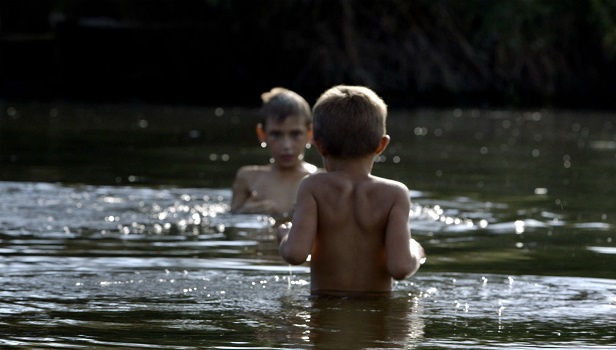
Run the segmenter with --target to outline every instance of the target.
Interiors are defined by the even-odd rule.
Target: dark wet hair
[[[314,138],[327,152],[332,157],[342,159],[351,159],[361,157],[376,151],[380,144],[382,136],[386,134],[386,128],[387,106],[378,95],[368,88],[361,86],[350,86],[340,85],[329,89],[320,96],[313,109],[313,132]]]
[[[260,110],[261,122],[264,128],[266,125],[266,120],[271,119],[278,121],[283,121],[290,116],[298,116],[305,120],[306,125],[309,126],[312,124],[312,114],[309,103],[300,95],[288,89],[280,87],[276,87],[267,92],[263,93],[261,97],[263,104]]]

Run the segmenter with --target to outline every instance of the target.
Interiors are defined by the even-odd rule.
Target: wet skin
[[[258,124],[257,129],[257,134],[261,143],[267,147],[270,152],[271,164],[263,166],[244,166],[238,172],[233,188],[232,211],[236,213],[260,213],[273,215],[279,217],[290,217],[294,207],[296,194],[299,184],[304,177],[314,172],[318,169],[313,165],[303,161],[304,153],[311,136],[311,131],[305,120],[297,116],[290,116],[282,120],[267,120],[265,125]]]

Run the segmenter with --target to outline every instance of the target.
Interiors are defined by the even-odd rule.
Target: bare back
[[[327,90],[319,97],[313,109],[314,121],[314,144],[323,158],[323,167],[327,173],[313,175],[304,179],[299,187],[295,211],[291,225],[280,229],[278,233],[280,254],[285,261],[292,264],[301,264],[311,254],[311,290],[313,294],[378,294],[390,292],[392,287],[392,279],[402,280],[416,272],[422,260],[423,250],[419,244],[410,238],[409,223],[410,199],[407,187],[401,183],[371,175],[375,157],[383,152],[390,142],[390,137],[386,133],[387,106],[381,98],[367,87],[339,85]]]
[[[391,291],[392,277],[399,279],[406,277],[410,262],[408,221],[410,205],[407,187],[400,183],[369,175],[355,178],[344,172],[331,172],[312,176],[304,180],[298,194],[298,206],[289,240],[294,230],[301,247],[312,243],[310,247],[311,259],[311,289],[314,294],[334,294],[338,292],[379,293]],[[312,231],[314,236],[310,237]]]

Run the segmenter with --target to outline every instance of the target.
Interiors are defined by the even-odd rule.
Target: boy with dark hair
[[[262,147],[266,147],[270,150],[271,163],[267,165],[251,165],[241,167],[237,173],[232,188],[231,213],[255,213],[272,215],[277,218],[290,217],[293,210],[298,186],[300,182],[304,177],[317,171],[317,167],[303,161],[304,153],[312,135],[312,116],[309,104],[298,94],[285,88],[277,87],[261,95],[263,104],[260,110],[262,120],[256,127],[257,134]]]

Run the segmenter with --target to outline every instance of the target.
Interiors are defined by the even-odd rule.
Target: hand
[[[292,223],[291,222],[288,222],[281,224],[278,228],[277,236],[278,240],[279,243],[286,239],[290,230]]]
[[[257,191],[252,191],[249,197],[247,198],[242,207],[243,207],[242,211],[248,213],[274,214],[278,213],[278,208],[277,203],[273,201],[268,199],[259,199]]]
[[[410,248],[412,256],[420,262],[418,263],[422,264],[426,262],[427,257],[425,253],[424,248],[415,240],[411,238],[409,242],[410,244]]]

